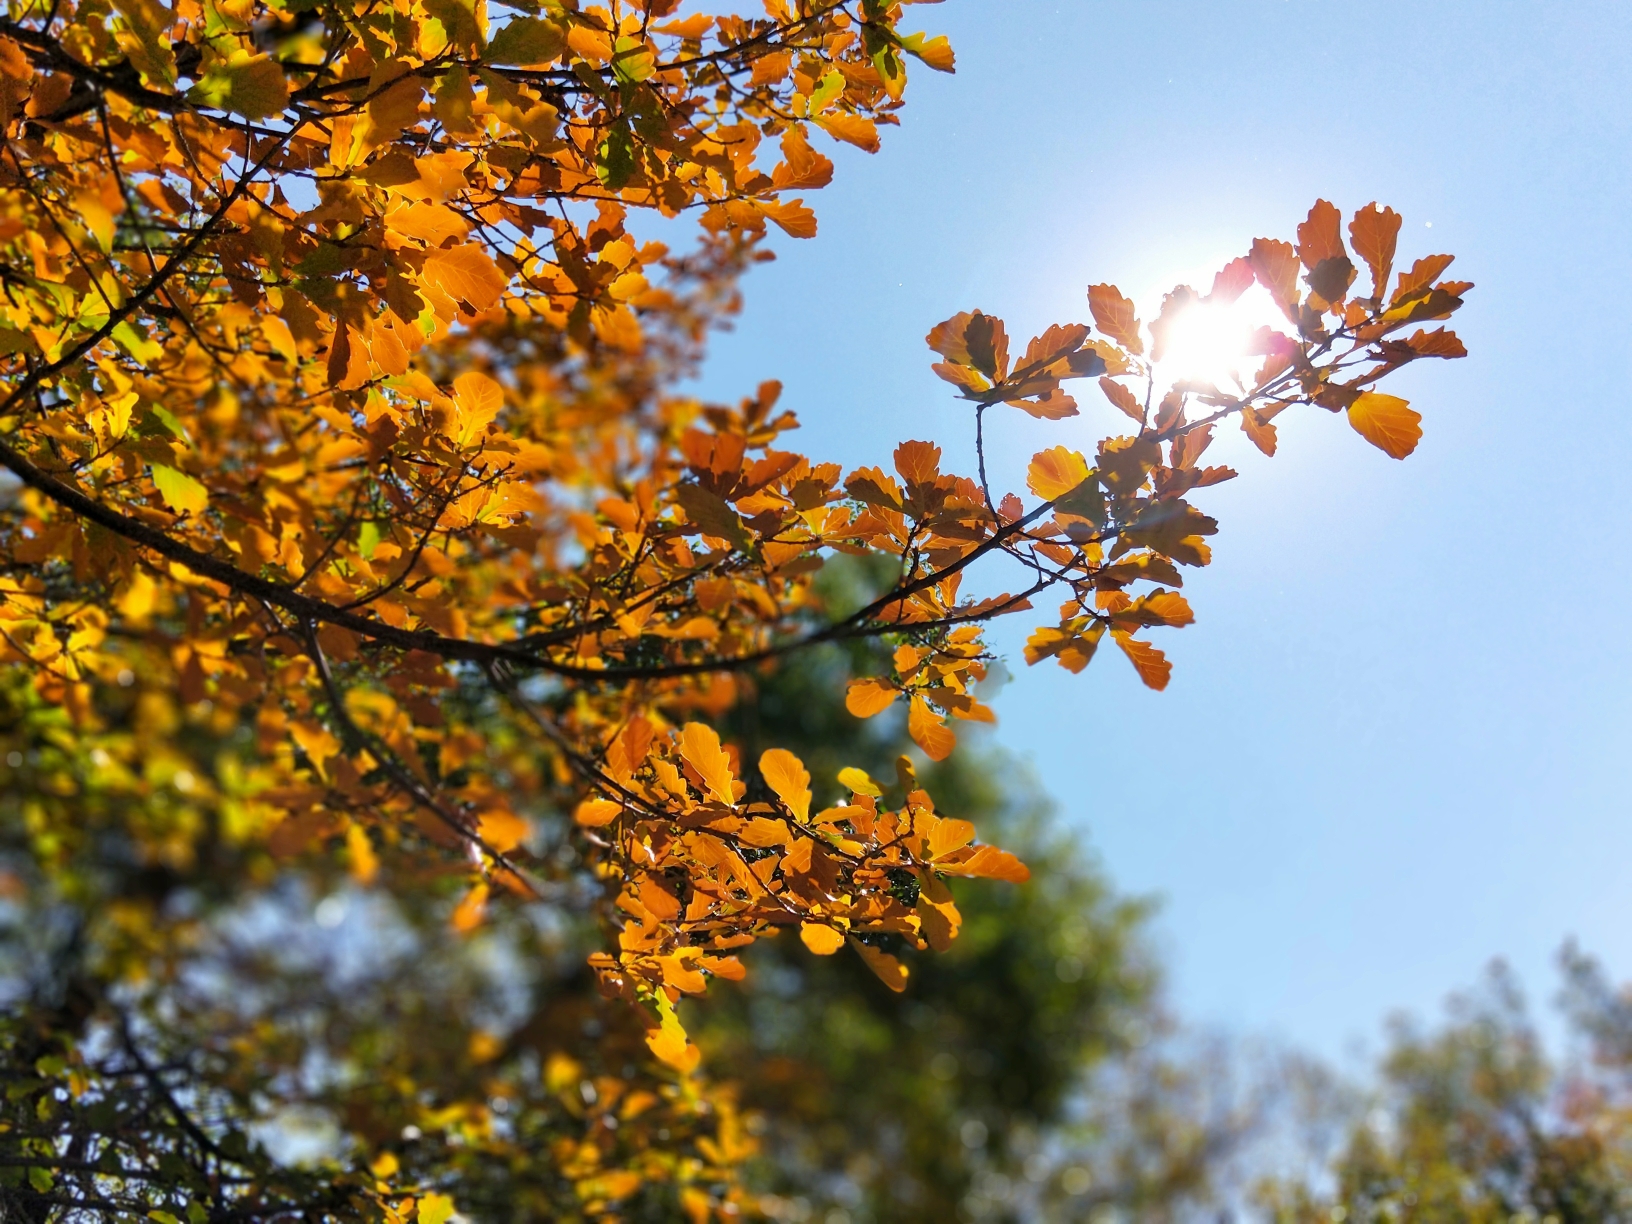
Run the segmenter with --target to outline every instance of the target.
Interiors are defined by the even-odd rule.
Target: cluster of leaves
[[[1559,957],[1567,984],[1562,999],[1576,1058],[1562,1066],[1548,1054],[1511,973],[1498,963],[1478,991],[1452,999],[1449,1023],[1434,1033],[1400,1021],[1381,1069],[1381,1081],[1315,1179],[1272,1179],[1258,1188],[1258,1205],[1275,1224],[1459,1220],[1495,1224],[1511,1221],[1612,1224],[1632,1219],[1632,998],[1610,986],[1597,962],[1570,946]]]
[[[291,867],[390,897],[422,938],[477,939],[553,905],[603,932],[591,964],[605,994],[634,1003],[598,1031],[633,1032],[639,1062],[602,1066],[617,1040],[534,1048],[498,1078],[529,1112],[500,1124],[468,1041],[454,1110],[404,1067],[368,1110],[347,1098],[341,1150],[383,1219],[419,1193],[410,1161],[381,1145],[435,1113],[473,1156],[458,1195],[481,1195],[480,1160],[516,1163],[546,1148],[538,1211],[559,1217],[630,1210],[652,1193],[700,1218],[742,1209],[733,1170],[747,1150],[726,1095],[705,1081],[675,1005],[716,976],[740,976],[734,950],[787,925],[817,954],[848,946],[890,986],[905,982],[902,948],[946,948],[962,923],[946,878],[1027,874],[902,772],[899,802],[851,762],[828,808],[801,761],[777,744],[748,760],[713,728],[757,672],[823,642],[887,640],[892,664],[846,693],[858,716],[906,700],[908,734],[936,762],[956,745],[947,718],[989,720],[973,689],[989,665],[981,626],[1060,586],[1070,601],[1026,651],[1080,669],[1106,631],[1157,688],[1168,664],[1138,630],[1190,622],[1176,566],[1206,564],[1213,525],[1184,495],[1232,474],[1197,465],[1215,423],[1233,414],[1267,450],[1274,415],[1299,402],[1332,407],[1393,455],[1414,441],[1415,413],[1371,385],[1411,358],[1461,354],[1449,332],[1396,334],[1455,310],[1467,285],[1437,279],[1449,257],[1422,260],[1387,293],[1398,216],[1369,207],[1350,226],[1373,290],[1359,299],[1333,208],[1317,204],[1294,247],[1262,240],[1213,286],[1219,300],[1262,282],[1286,313],[1294,334],[1265,330],[1263,369],[1235,392],[1176,385],[1154,407],[1163,330],[1195,295],[1178,289],[1147,333],[1111,287],[1089,292],[1095,324],[1049,328],[1011,370],[1001,323],[974,312],[932,331],[942,370],[974,404],[978,478],[942,473],[937,446],[904,442],[893,468],[850,472],[781,447],[796,423],[769,382],[733,408],[675,394],[773,223],[796,237],[815,233],[801,197],[833,173],[813,135],[871,150],[901,104],[909,60],[950,71],[946,42],[900,31],[901,6],[873,0],[766,0],[764,18],[678,14],[671,0],[516,3],[492,21],[485,0],[286,4],[279,0],[70,0],[14,7],[0,25],[0,464],[17,483],[0,512],[0,657],[19,724],[48,726],[6,766],[23,797],[8,811],[25,911],[73,913],[75,978],[94,1005],[36,1058],[79,1058],[93,1080],[125,1075],[96,1051],[108,1031],[163,1045],[185,1030],[283,1050],[279,1073],[196,1069],[198,1101],[299,1099],[304,1067],[358,1063],[275,1019],[255,991],[182,1009],[167,993],[202,980],[187,956],[218,955],[213,981],[261,963],[198,916],[198,898],[261,894]],[[1051,419],[1077,411],[1060,382],[1092,375],[1139,426],[1086,457],[1056,446],[1031,462],[1033,505],[992,495],[984,460],[985,409],[1004,401]],[[828,558],[881,559],[890,577],[852,612],[830,613],[813,582]],[[961,595],[975,563],[1005,555],[1023,567],[1017,594]],[[637,213],[697,219],[695,245],[679,253],[628,228]],[[387,1021],[360,1008],[350,1041],[397,1052]],[[36,752],[62,760],[36,777]]]

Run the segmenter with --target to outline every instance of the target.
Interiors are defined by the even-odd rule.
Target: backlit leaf
[[[204,485],[189,475],[167,466],[155,464],[152,469],[153,482],[167,505],[178,514],[197,514],[203,511],[208,503],[208,494]]]
[[[711,797],[727,806],[735,803],[734,776],[729,756],[722,747],[717,733],[708,725],[689,721],[682,729],[680,742],[681,754],[703,780]]]
[[[774,748],[763,752],[759,761],[760,772],[766,783],[788,807],[796,819],[802,822],[808,818],[812,794],[810,787],[810,775],[798,757],[784,749]]]
[[[1422,435],[1420,414],[1410,408],[1407,400],[1376,392],[1364,392],[1347,409],[1350,424],[1368,441],[1395,459],[1402,459],[1414,451]]]

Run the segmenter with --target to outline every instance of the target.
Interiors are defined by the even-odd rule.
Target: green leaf
[[[214,64],[186,96],[196,103],[233,112],[251,120],[263,119],[281,113],[288,104],[288,84],[282,68],[267,56],[249,56],[239,51],[231,60]]]
[[[825,75],[810,96],[809,103],[809,113],[814,114],[819,112],[842,93],[845,86],[845,79],[840,71],[834,70]]]
[[[111,334],[116,343],[133,358],[145,365],[156,361],[163,353],[162,346],[148,338],[145,328],[126,319],[114,327]]]
[[[378,524],[371,520],[367,520],[361,526],[358,539],[358,554],[366,560],[371,558],[381,538],[381,534]]]
[[[153,416],[161,422],[169,432],[179,439],[185,442],[190,442],[190,438],[185,428],[180,422],[170,411],[159,405],[153,405],[150,410]]]
[[[624,84],[634,84],[647,79],[655,74],[655,60],[650,50],[638,39],[626,36],[617,39],[611,64],[617,78]]]
[[[28,1179],[30,1184],[36,1191],[43,1192],[50,1191],[54,1186],[54,1177],[48,1169],[35,1165],[28,1170]]]
[[[208,503],[207,491],[201,483],[187,474],[166,466],[155,464],[152,468],[152,479],[162,498],[178,514],[197,513],[202,511]]]
[[[537,65],[547,63],[556,59],[566,44],[560,27],[542,19],[517,15],[508,21],[492,39],[483,58],[485,62],[497,65]]]
[[[603,184],[611,190],[619,190],[627,184],[633,175],[635,167],[634,149],[630,130],[625,124],[619,123],[612,128],[598,150],[597,175]]]

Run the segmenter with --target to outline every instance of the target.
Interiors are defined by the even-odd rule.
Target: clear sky
[[[1207,275],[1259,235],[1287,238],[1318,195],[1349,211],[1375,198],[1403,212],[1402,258],[1446,250],[1476,287],[1455,325],[1474,355],[1403,372],[1392,387],[1426,415],[1417,455],[1395,463],[1328,414],[1307,409],[1268,461],[1230,432],[1216,447],[1243,475],[1198,499],[1222,523],[1213,565],[1186,583],[1199,624],[1157,635],[1177,667],[1165,694],[1148,693],[1114,652],[1078,676],[1019,660],[1020,627],[999,635],[1017,678],[996,698],[1002,740],[1033,760],[1047,788],[1124,888],[1165,898],[1159,929],[1179,1007],[1194,1020],[1274,1033],[1335,1054],[1397,1007],[1425,1013],[1497,954],[1509,958],[1542,1000],[1554,989],[1550,955],[1570,935],[1632,977],[1632,659],[1628,298],[1632,283],[1632,4],[1436,2],[957,0],[908,10],[908,24],[951,35],[959,60],[955,78],[914,68],[902,123],[876,158],[840,148],[836,183],[813,197],[822,228],[815,242],[780,242],[780,261],[753,273],[739,330],[719,340],[704,382],[722,398],[781,377],[811,453],[852,464],[883,462],[901,438],[934,439],[962,471],[973,467],[967,415],[930,370],[924,332],[956,310],[979,307],[1005,317],[1020,340],[1049,323],[1088,319],[1084,286],[1109,279],[1146,305],[1180,279]],[[1118,420],[1093,392],[1078,420],[1047,426],[1011,413],[997,448],[998,483],[1018,490],[1029,453],[1060,441],[1086,448]]]

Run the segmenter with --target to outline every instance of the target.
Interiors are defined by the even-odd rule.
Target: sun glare
[[[1182,310],[1168,326],[1163,354],[1157,368],[1161,381],[1169,383],[1184,381],[1212,384],[1225,391],[1239,386],[1263,358],[1248,353],[1254,333],[1265,325],[1284,331],[1288,323],[1265,291],[1254,285],[1232,304],[1194,302]]]

